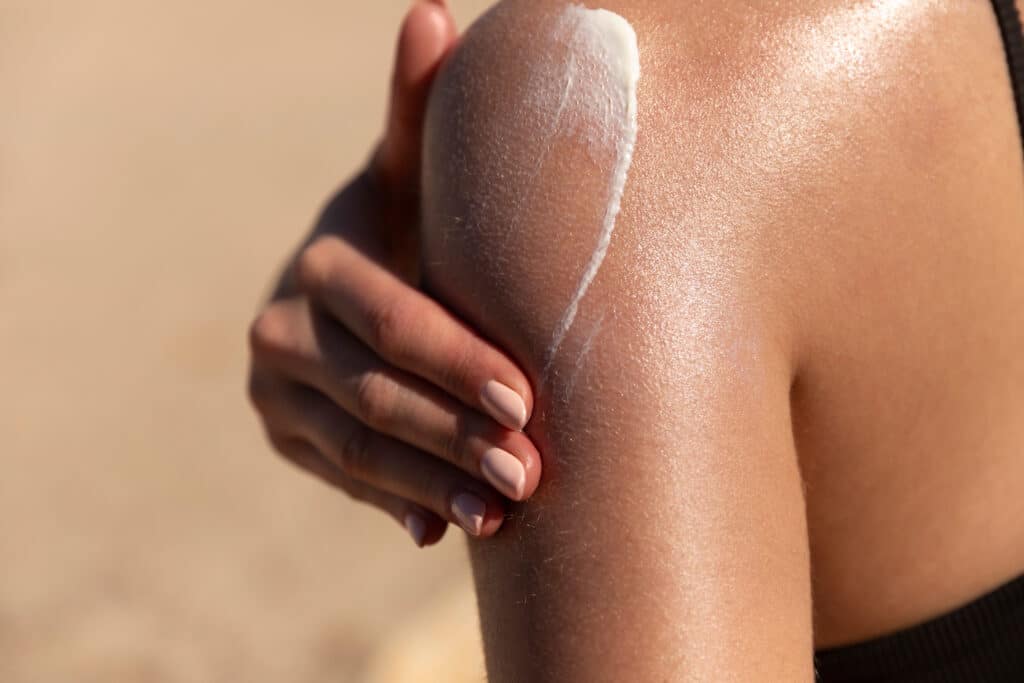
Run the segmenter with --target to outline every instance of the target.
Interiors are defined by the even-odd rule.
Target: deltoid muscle
[[[529,92],[535,109],[549,112],[548,137],[569,135],[578,139],[594,157],[603,156],[614,149],[614,164],[608,175],[606,205],[593,252],[553,332],[547,351],[541,379],[543,385],[561,345],[573,324],[580,304],[601,267],[612,237],[633,155],[637,133],[637,88],[640,72],[639,54],[636,35],[629,23],[617,14],[601,9],[593,10],[570,4],[554,24],[554,40],[566,47],[566,57],[557,63],[543,62],[534,65]]]

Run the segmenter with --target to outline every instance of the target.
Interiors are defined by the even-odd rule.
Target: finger
[[[445,519],[460,526],[473,536],[488,536],[497,531],[503,521],[504,511],[501,499],[489,488],[454,467],[408,445],[375,432],[338,409],[329,399],[313,390],[296,385],[290,385],[293,392],[281,406],[283,410],[294,411],[285,420],[298,427],[303,437],[308,441],[348,478],[369,487],[415,503]]]
[[[290,418],[293,411],[281,409],[292,393],[301,389],[284,378],[255,366],[250,373],[248,384],[249,399],[261,416],[268,439],[276,451],[299,468],[348,494],[355,499],[380,508],[404,526],[420,548],[439,542],[447,528],[447,522],[436,515],[410,501],[373,489],[344,475],[310,443],[300,436],[301,432]]]
[[[418,177],[423,121],[429,89],[440,63],[457,38],[454,21],[444,2],[419,0],[412,5],[404,20],[397,43],[386,132],[372,165],[374,173],[392,187],[403,187]]]
[[[311,314],[308,306],[298,299],[274,304],[264,315],[281,321],[268,327],[286,330],[290,338],[279,332],[261,330],[255,355],[299,382],[318,389],[342,409],[375,431],[402,441],[452,464],[474,477],[485,480],[511,500],[523,500],[535,492],[540,479],[541,463],[538,451],[526,435],[503,427],[416,377],[386,365],[362,343],[325,315]]]
[[[300,254],[296,273],[299,287],[387,362],[425,379],[469,406],[479,409],[511,429],[521,430],[529,420],[533,398],[527,378],[512,361],[431,298],[400,280],[396,275],[378,266],[363,254],[335,236],[326,235],[317,239]]]
[[[418,547],[424,547],[438,543],[448,527],[447,522],[422,507],[394,495],[388,494],[346,477],[309,442],[297,437],[270,436],[270,440],[275,449],[291,462],[300,468],[344,492],[354,499],[381,509],[404,527]]]

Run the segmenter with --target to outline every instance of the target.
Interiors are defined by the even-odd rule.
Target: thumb
[[[404,20],[398,39],[391,88],[391,95],[385,135],[373,162],[375,174],[394,189],[416,180],[419,169],[424,116],[430,88],[441,61],[456,41],[457,33],[454,22],[444,0],[415,0]]]

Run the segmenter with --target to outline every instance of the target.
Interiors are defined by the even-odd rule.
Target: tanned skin
[[[537,133],[519,113],[529,60],[564,3],[547,0],[504,1],[472,29],[439,75],[425,125],[423,259],[430,291],[516,360],[532,382],[537,398],[527,432],[544,457],[544,476],[533,499],[516,507],[496,536],[470,541],[491,681],[813,680],[812,650],[862,640],[935,617],[1024,571],[1024,185],[1020,139],[997,26],[988,1],[880,2],[868,6],[836,1],[678,3],[659,0],[606,0],[600,5],[629,19],[640,42],[639,137],[618,223],[607,256],[547,377],[540,379],[552,333],[596,238],[602,169],[571,139],[562,140],[540,170],[541,192],[518,186],[516,170],[534,165]]]

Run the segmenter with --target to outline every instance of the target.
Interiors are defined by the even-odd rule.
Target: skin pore
[[[532,381],[537,397],[528,433],[543,454],[545,474],[535,498],[514,510],[497,537],[471,542],[490,677],[505,680],[812,680],[811,649],[854,642],[931,618],[1008,580],[1024,570],[1024,358],[1024,187],[1019,134],[995,21],[988,2],[884,0],[863,6],[834,0],[776,3],[609,0],[600,5],[627,18],[639,40],[638,137],[620,212],[601,265],[553,358],[549,347],[600,237],[615,149],[592,145],[575,129],[549,136],[550,110],[530,100],[538,63],[564,61],[572,47],[552,32],[566,4],[552,0],[503,2],[470,30],[439,78],[427,118],[424,178],[424,269],[432,293],[514,357]]]

